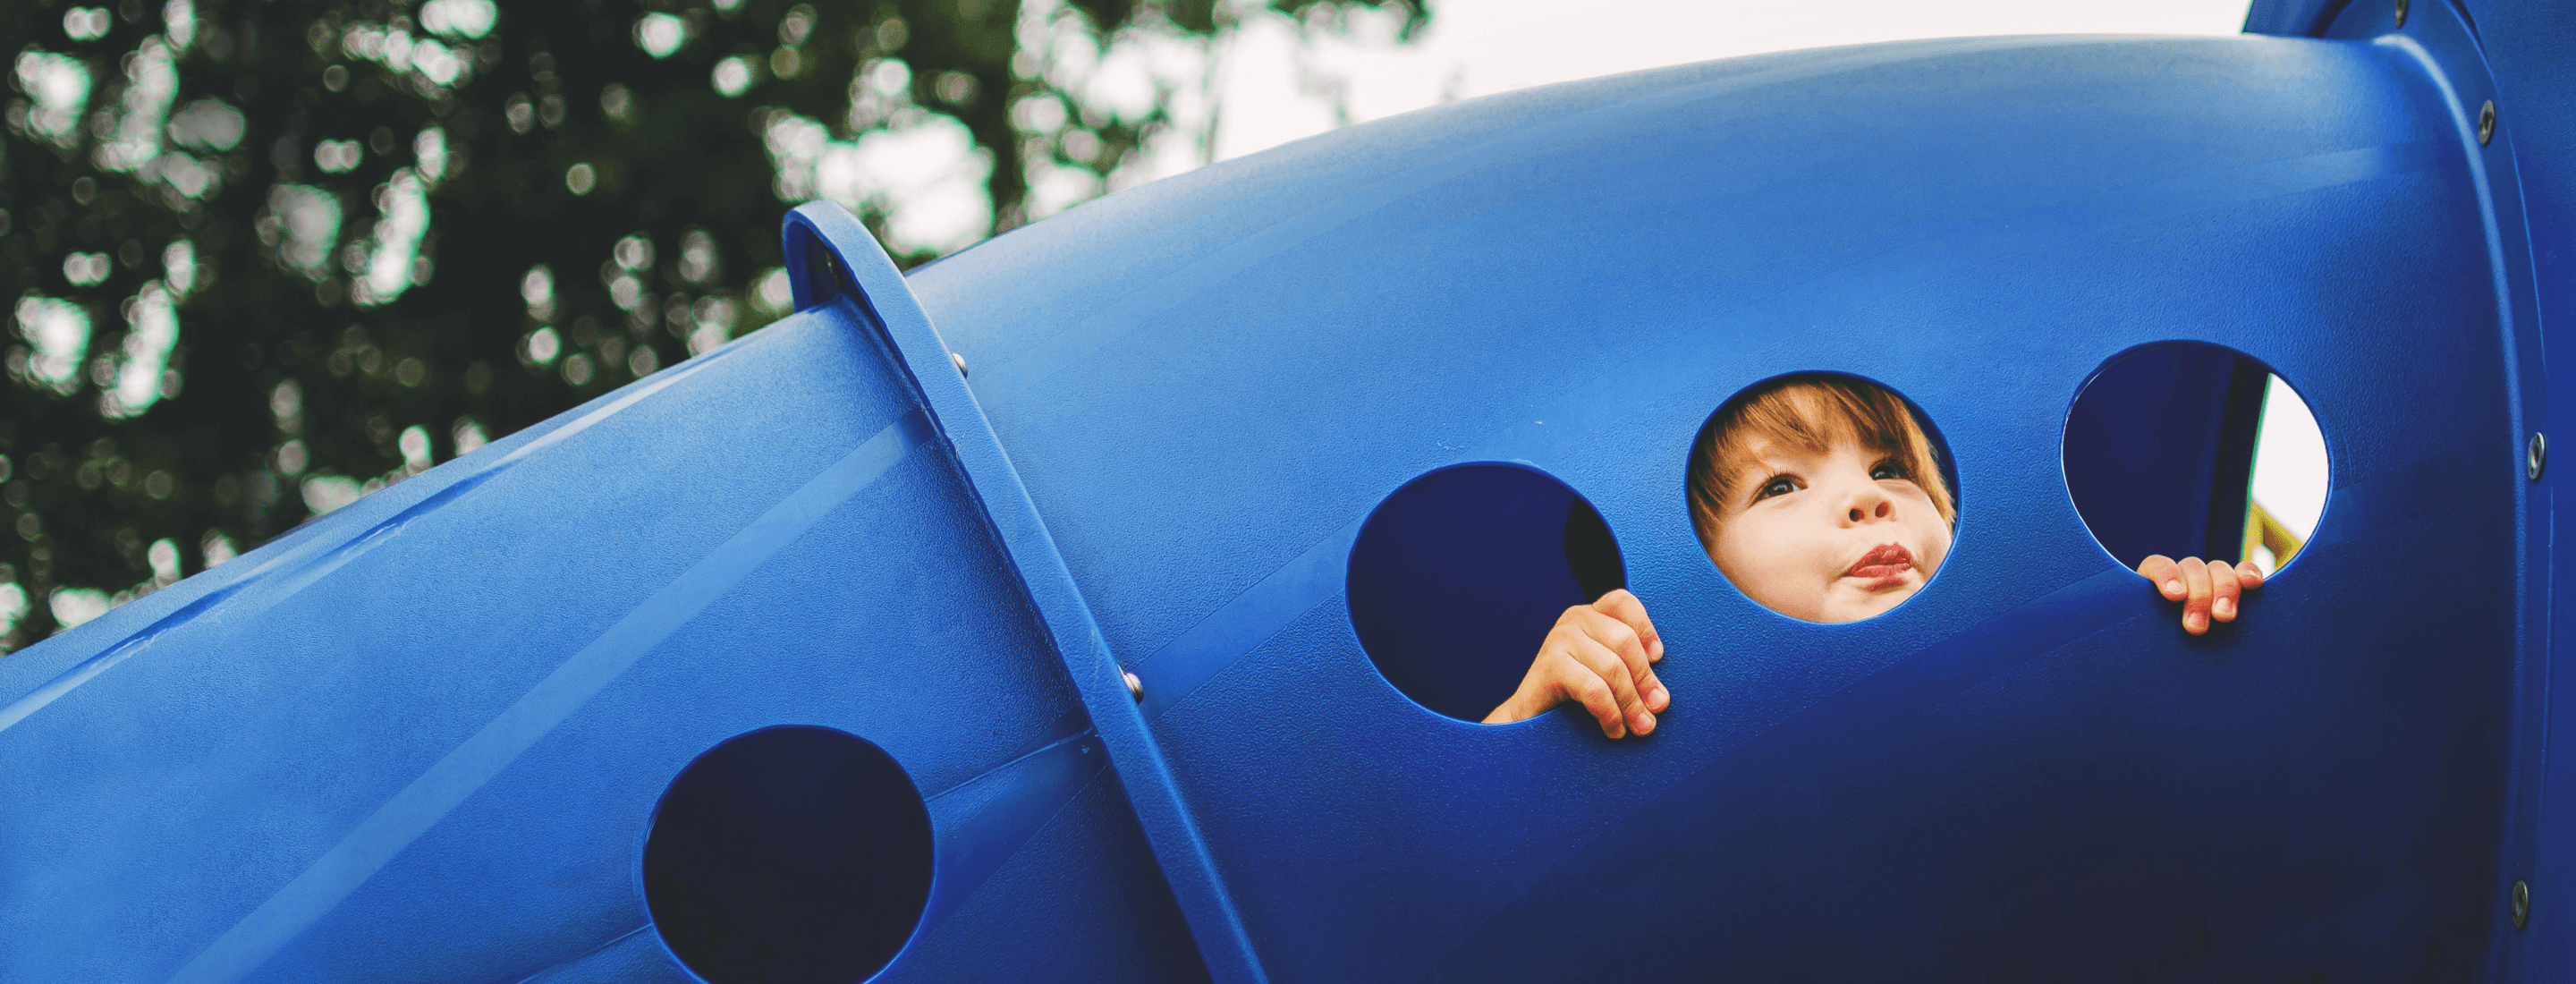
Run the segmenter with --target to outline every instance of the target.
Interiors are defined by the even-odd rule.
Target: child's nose
[[[1876,519],[1886,519],[1892,514],[1892,504],[1885,500],[1878,500],[1874,506],[1856,505],[1848,510],[1848,520],[1852,522],[1861,522],[1865,516]]]

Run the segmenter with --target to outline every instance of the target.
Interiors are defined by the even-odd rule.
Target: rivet
[[[2409,8],[2409,0],[2396,0],[2395,7],[2395,26],[2401,28],[2406,24]]]
[[[2528,921],[2530,902],[2530,891],[2527,882],[2517,880],[2513,886],[2511,896],[2511,914],[2514,927],[2518,930],[2524,929]]]
[[[969,375],[966,361],[960,353],[951,352],[951,358],[953,363],[962,377]]]
[[[1132,672],[1122,671],[1122,675],[1125,683],[1134,700],[1141,704],[1143,696],[1143,688],[1140,678]]]
[[[2527,478],[2536,482],[2542,475],[2546,458],[2546,446],[2545,437],[2539,432],[2533,432],[2527,444],[2526,462]]]
[[[2491,99],[2484,103],[2480,112],[2477,129],[2478,142],[2483,146],[2489,144],[2494,134],[2496,115],[2495,105]]]

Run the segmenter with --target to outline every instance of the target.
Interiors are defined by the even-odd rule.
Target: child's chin
[[[1919,590],[1924,582],[1917,578],[1908,578],[1904,583],[1880,590],[1870,591],[1847,589],[1836,592],[1840,596],[1829,599],[1825,617],[1819,620],[1828,623],[1844,623],[1864,620],[1885,613],[1901,604]]]

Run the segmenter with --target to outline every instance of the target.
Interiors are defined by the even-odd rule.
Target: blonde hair
[[[1937,449],[1907,404],[1893,393],[1873,383],[1840,375],[1802,374],[1772,380],[1735,395],[1711,416],[1695,441],[1688,467],[1689,502],[1695,531],[1707,552],[1715,556],[1718,531],[1727,503],[1737,499],[1753,456],[1751,444],[1757,437],[1797,447],[1827,448],[1837,439],[1852,439],[1873,452],[1890,455],[1931,498],[1946,523],[1956,524],[1953,497],[1941,470]]]

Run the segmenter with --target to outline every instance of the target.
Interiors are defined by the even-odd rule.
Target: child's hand
[[[2241,592],[2259,589],[2264,577],[2252,563],[2232,565],[2223,561],[2204,562],[2194,556],[2176,562],[2162,555],[2153,555],[2141,562],[2136,572],[2155,582],[2166,600],[2184,602],[2181,624],[2188,633],[2199,635],[2208,631],[2211,621],[2233,621],[2238,613]]]
[[[1629,733],[1648,734],[1656,727],[1654,714],[1669,707],[1670,695],[1649,666],[1663,657],[1663,646],[1640,601],[1626,589],[1616,589],[1592,604],[1568,607],[1551,630],[1516,693],[1485,718],[1485,723],[1505,723],[1534,717],[1565,701],[1579,702],[1596,719],[1606,736],[1617,739]]]

